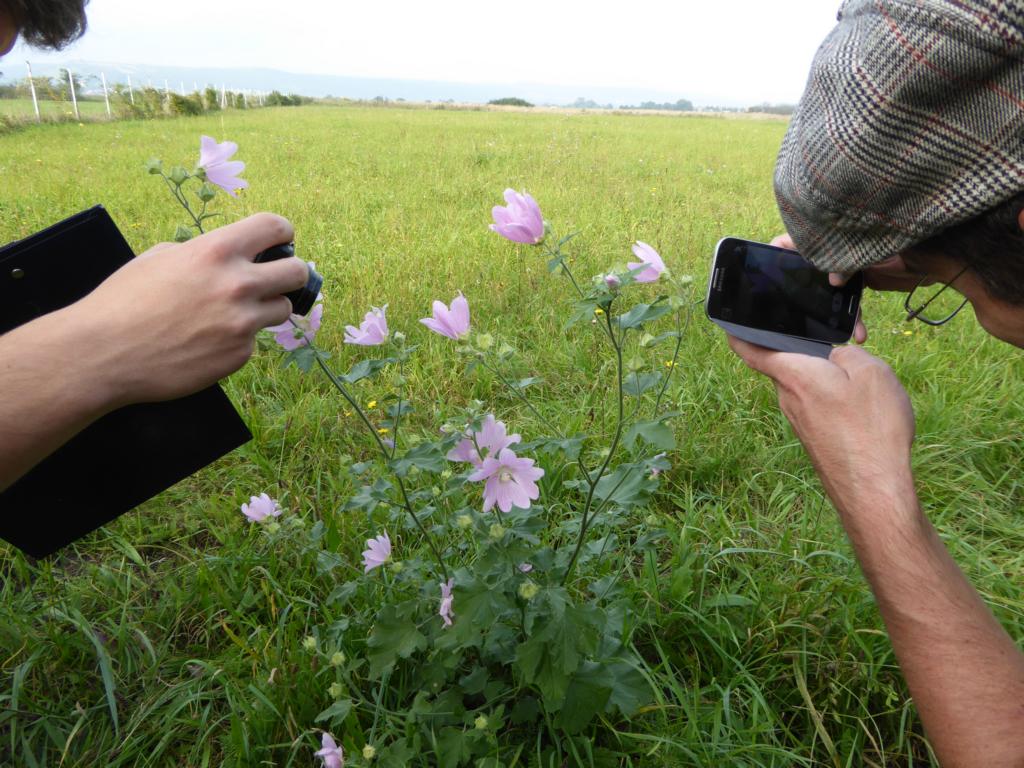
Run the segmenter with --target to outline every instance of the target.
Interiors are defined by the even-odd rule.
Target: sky
[[[48,62],[79,60],[155,66],[264,67],[289,71],[354,77],[579,86],[583,96],[588,85],[668,92],[701,103],[795,102],[802,92],[813,53],[834,24],[839,0],[619,0],[519,0],[502,3],[479,0],[377,0],[373,2],[290,0],[286,3],[232,0],[91,0],[88,6],[89,28],[84,38],[61,53],[45,53],[18,45],[0,65],[6,76],[24,76],[15,70],[25,60]]]

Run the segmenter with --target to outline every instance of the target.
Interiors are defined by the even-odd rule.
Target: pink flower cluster
[[[451,461],[471,463],[477,469],[468,477],[470,481],[485,483],[483,511],[488,511],[496,506],[503,512],[509,512],[512,507],[528,509],[532,500],[539,498],[539,490],[535,481],[544,476],[544,470],[534,466],[534,460],[518,457],[508,446],[522,441],[519,434],[508,435],[505,423],[496,420],[492,414],[487,414],[479,431],[468,430],[462,439],[446,456]]]

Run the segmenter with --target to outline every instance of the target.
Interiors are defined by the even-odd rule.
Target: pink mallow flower
[[[443,620],[445,628],[452,626],[454,614],[453,609],[453,600],[452,589],[454,580],[450,578],[446,583],[440,583],[441,595],[441,599],[438,613]]]
[[[496,455],[503,449],[512,444],[521,442],[521,436],[517,433],[508,436],[506,425],[502,422],[496,420],[493,414],[488,414],[482,423],[480,431],[474,433],[470,431],[465,432],[466,437],[447,453],[447,460],[471,463],[475,466],[480,466],[484,458],[477,452],[477,447],[487,455]]]
[[[387,305],[381,308],[372,307],[370,312],[366,313],[362,322],[358,328],[351,325],[346,326],[344,339],[344,343],[367,346],[373,346],[382,344],[387,340],[389,333],[386,318]]]
[[[392,546],[388,535],[385,531],[382,535],[378,535],[375,539],[368,539],[366,542],[367,549],[362,552],[365,573],[383,565],[391,558]]]
[[[241,506],[241,512],[252,522],[261,522],[271,517],[278,517],[283,513],[277,501],[273,499],[266,493],[263,493],[258,496],[251,496],[249,504],[243,503]]]
[[[533,198],[525,192],[521,194],[507,188],[503,194],[508,206],[495,206],[491,212],[495,223],[489,226],[491,230],[514,242],[533,245],[542,241],[545,233],[544,221],[539,206]]]
[[[657,281],[660,275],[665,269],[665,265],[659,254],[648,244],[638,241],[631,247],[634,254],[641,262],[631,262],[626,265],[631,271],[643,268],[643,271],[636,273],[633,278],[640,283],[649,283]]]
[[[322,738],[322,749],[316,752],[315,756],[320,757],[323,761],[323,768],[344,768],[344,755],[342,749],[327,732],[324,732]]]
[[[498,453],[497,458],[487,457],[476,471],[467,478],[471,481],[486,481],[484,491],[484,513],[497,505],[502,512],[509,512],[513,506],[523,509],[529,509],[531,500],[539,499],[539,489],[535,482],[545,474],[543,469],[534,466],[534,460],[517,457],[512,450],[505,448]]]
[[[470,312],[468,302],[461,292],[452,301],[448,307],[441,301],[435,300],[432,304],[433,317],[427,318],[421,318],[420,322],[437,333],[457,341],[469,334],[470,324]]]
[[[290,319],[279,325],[269,327],[265,329],[274,335],[277,343],[287,351],[292,351],[313,341],[320,326],[323,312],[323,304],[316,304],[306,317],[292,313]]]
[[[236,190],[247,188],[250,184],[237,176],[245,170],[245,163],[241,161],[228,161],[238,150],[238,144],[228,141],[218,143],[211,137],[203,135],[201,138],[199,166],[205,170],[207,181],[221,188],[233,197],[237,195]]]

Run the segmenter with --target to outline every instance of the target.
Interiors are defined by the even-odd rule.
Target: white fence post
[[[41,122],[41,117],[31,67],[30,63],[26,61],[29,82],[32,99],[37,122]]]
[[[101,72],[101,77],[104,95],[108,117],[112,117],[112,114],[105,75],[106,74]]]
[[[77,99],[72,71],[68,68],[68,76],[70,91],[72,97],[74,112],[76,120],[80,120],[79,109],[77,103]]]
[[[130,73],[127,76],[129,93],[130,97],[131,104],[133,105],[135,104],[134,95]]]

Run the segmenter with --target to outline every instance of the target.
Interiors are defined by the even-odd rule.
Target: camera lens
[[[295,291],[284,294],[291,302],[293,307],[293,313],[300,315],[305,315],[311,310],[322,287],[323,279],[312,267],[308,267],[309,276],[305,286]],[[288,243],[274,246],[258,254],[254,259],[254,263],[263,263],[280,259],[293,257],[295,253],[294,243]]]

